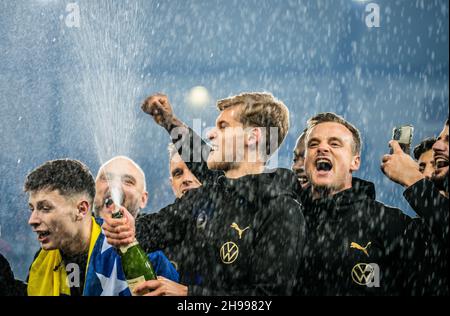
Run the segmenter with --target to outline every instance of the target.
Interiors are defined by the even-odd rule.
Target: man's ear
[[[78,202],[77,206],[77,210],[76,219],[78,220],[82,220],[84,217],[92,215],[90,213],[90,206],[89,202],[85,200],[82,200]]]
[[[359,170],[361,162],[361,158],[359,154],[358,154],[354,156],[353,155],[352,162],[350,168],[351,172],[355,172],[355,171]]]
[[[255,147],[261,142],[262,134],[261,128],[257,127],[252,127],[248,129],[247,130],[247,138],[246,136],[247,146],[250,147]]]
[[[146,207],[148,200],[148,191],[147,193],[146,191],[142,193],[141,198],[140,205],[140,209],[144,209]]]

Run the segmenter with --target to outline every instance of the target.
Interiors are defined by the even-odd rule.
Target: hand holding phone
[[[406,154],[410,155],[410,152],[414,129],[412,125],[402,125],[404,126],[399,126],[394,128],[393,130],[392,139],[397,141],[402,149]],[[393,153],[391,147],[391,154]]]

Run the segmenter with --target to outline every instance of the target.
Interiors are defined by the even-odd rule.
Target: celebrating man
[[[383,156],[381,168],[387,177],[405,187],[404,196],[413,209],[420,216],[419,223],[410,232],[410,247],[416,251],[421,259],[414,268],[417,279],[418,288],[417,294],[448,295],[450,291],[449,286],[449,278],[448,259],[450,246],[449,233],[449,190],[448,186],[449,164],[449,121],[448,118],[442,130],[432,148],[435,170],[432,175],[431,179],[426,178],[421,172],[418,164],[408,155],[403,152],[396,141],[391,141],[390,145],[393,149],[393,154]]]
[[[184,197],[155,214],[147,214],[136,220],[136,231],[132,217],[127,211],[124,219],[107,219],[103,227],[110,242],[115,245],[124,245],[134,241],[135,235],[144,248],[148,250],[180,244],[182,267],[180,271],[181,285],[163,279],[145,282],[137,291],[151,290],[150,295],[291,295],[295,282],[295,276],[304,240],[304,225],[301,207],[295,199],[297,179],[290,170],[277,169],[272,172],[265,172],[265,163],[270,153],[264,139],[275,138],[280,145],[288,131],[288,111],[285,105],[268,93],[247,93],[219,101],[218,106],[220,112],[214,129],[207,135],[213,147],[207,159],[208,169],[219,170],[223,174],[204,182],[198,189],[189,191]],[[155,121],[170,132],[183,125],[174,115],[167,97],[163,95],[155,95],[144,101],[143,110],[154,117]]]
[[[361,137],[357,128],[343,118],[333,113],[321,113],[309,119],[306,136],[305,170],[311,185],[301,194],[301,200],[305,208],[305,220],[307,225],[308,237],[306,241],[304,259],[299,270],[298,295],[394,295],[404,293],[406,282],[401,272],[402,256],[402,239],[403,233],[409,222],[409,218],[398,209],[393,209],[376,200],[374,185],[367,181],[353,177],[353,173],[357,171],[361,164]]]
[[[95,193],[95,182],[87,167],[79,161],[67,159],[46,162],[34,170],[27,176],[24,187],[25,192],[29,193],[29,205],[31,213],[29,222],[37,236],[41,246],[30,268],[28,279],[28,295],[35,296],[56,296],[65,295],[76,296],[85,295],[89,296],[106,295],[110,296],[131,294],[122,269],[120,258],[114,248],[109,245],[101,230],[102,220],[92,218],[92,205]]]
[[[148,195],[145,174],[140,166],[134,161],[128,157],[124,156],[116,156],[103,164],[100,168],[97,175],[95,183],[96,194],[94,200],[94,212],[96,217],[104,218],[110,216],[115,206],[114,204],[106,205],[106,202],[112,198],[113,190],[117,194],[122,206],[126,208],[131,214],[135,218],[139,216],[142,209],[146,207],[148,200]],[[157,250],[148,254],[150,260],[157,275],[167,278],[174,281],[178,281],[179,275],[172,264],[161,250]]]

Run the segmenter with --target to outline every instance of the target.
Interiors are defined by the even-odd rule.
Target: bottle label
[[[122,254],[124,254],[128,251],[127,250],[134,246],[138,244],[138,242],[136,241],[133,242],[125,246],[123,246],[119,247]]]
[[[133,279],[127,280],[128,285],[131,292],[132,296],[136,296],[135,292],[134,294],[134,289],[140,284],[146,281],[145,277],[143,276],[141,276]],[[143,294],[149,293],[148,292],[148,291],[144,293]]]

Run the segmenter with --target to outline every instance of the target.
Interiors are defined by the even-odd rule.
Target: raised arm
[[[214,179],[217,175],[217,173],[209,170],[207,166],[206,159],[211,149],[204,140],[183,122],[175,116],[172,105],[171,105],[167,96],[163,94],[154,94],[145,100],[141,107],[143,111],[153,117],[154,121],[168,132],[174,145],[175,145],[180,155],[188,167],[194,175],[200,182],[205,183]]]

